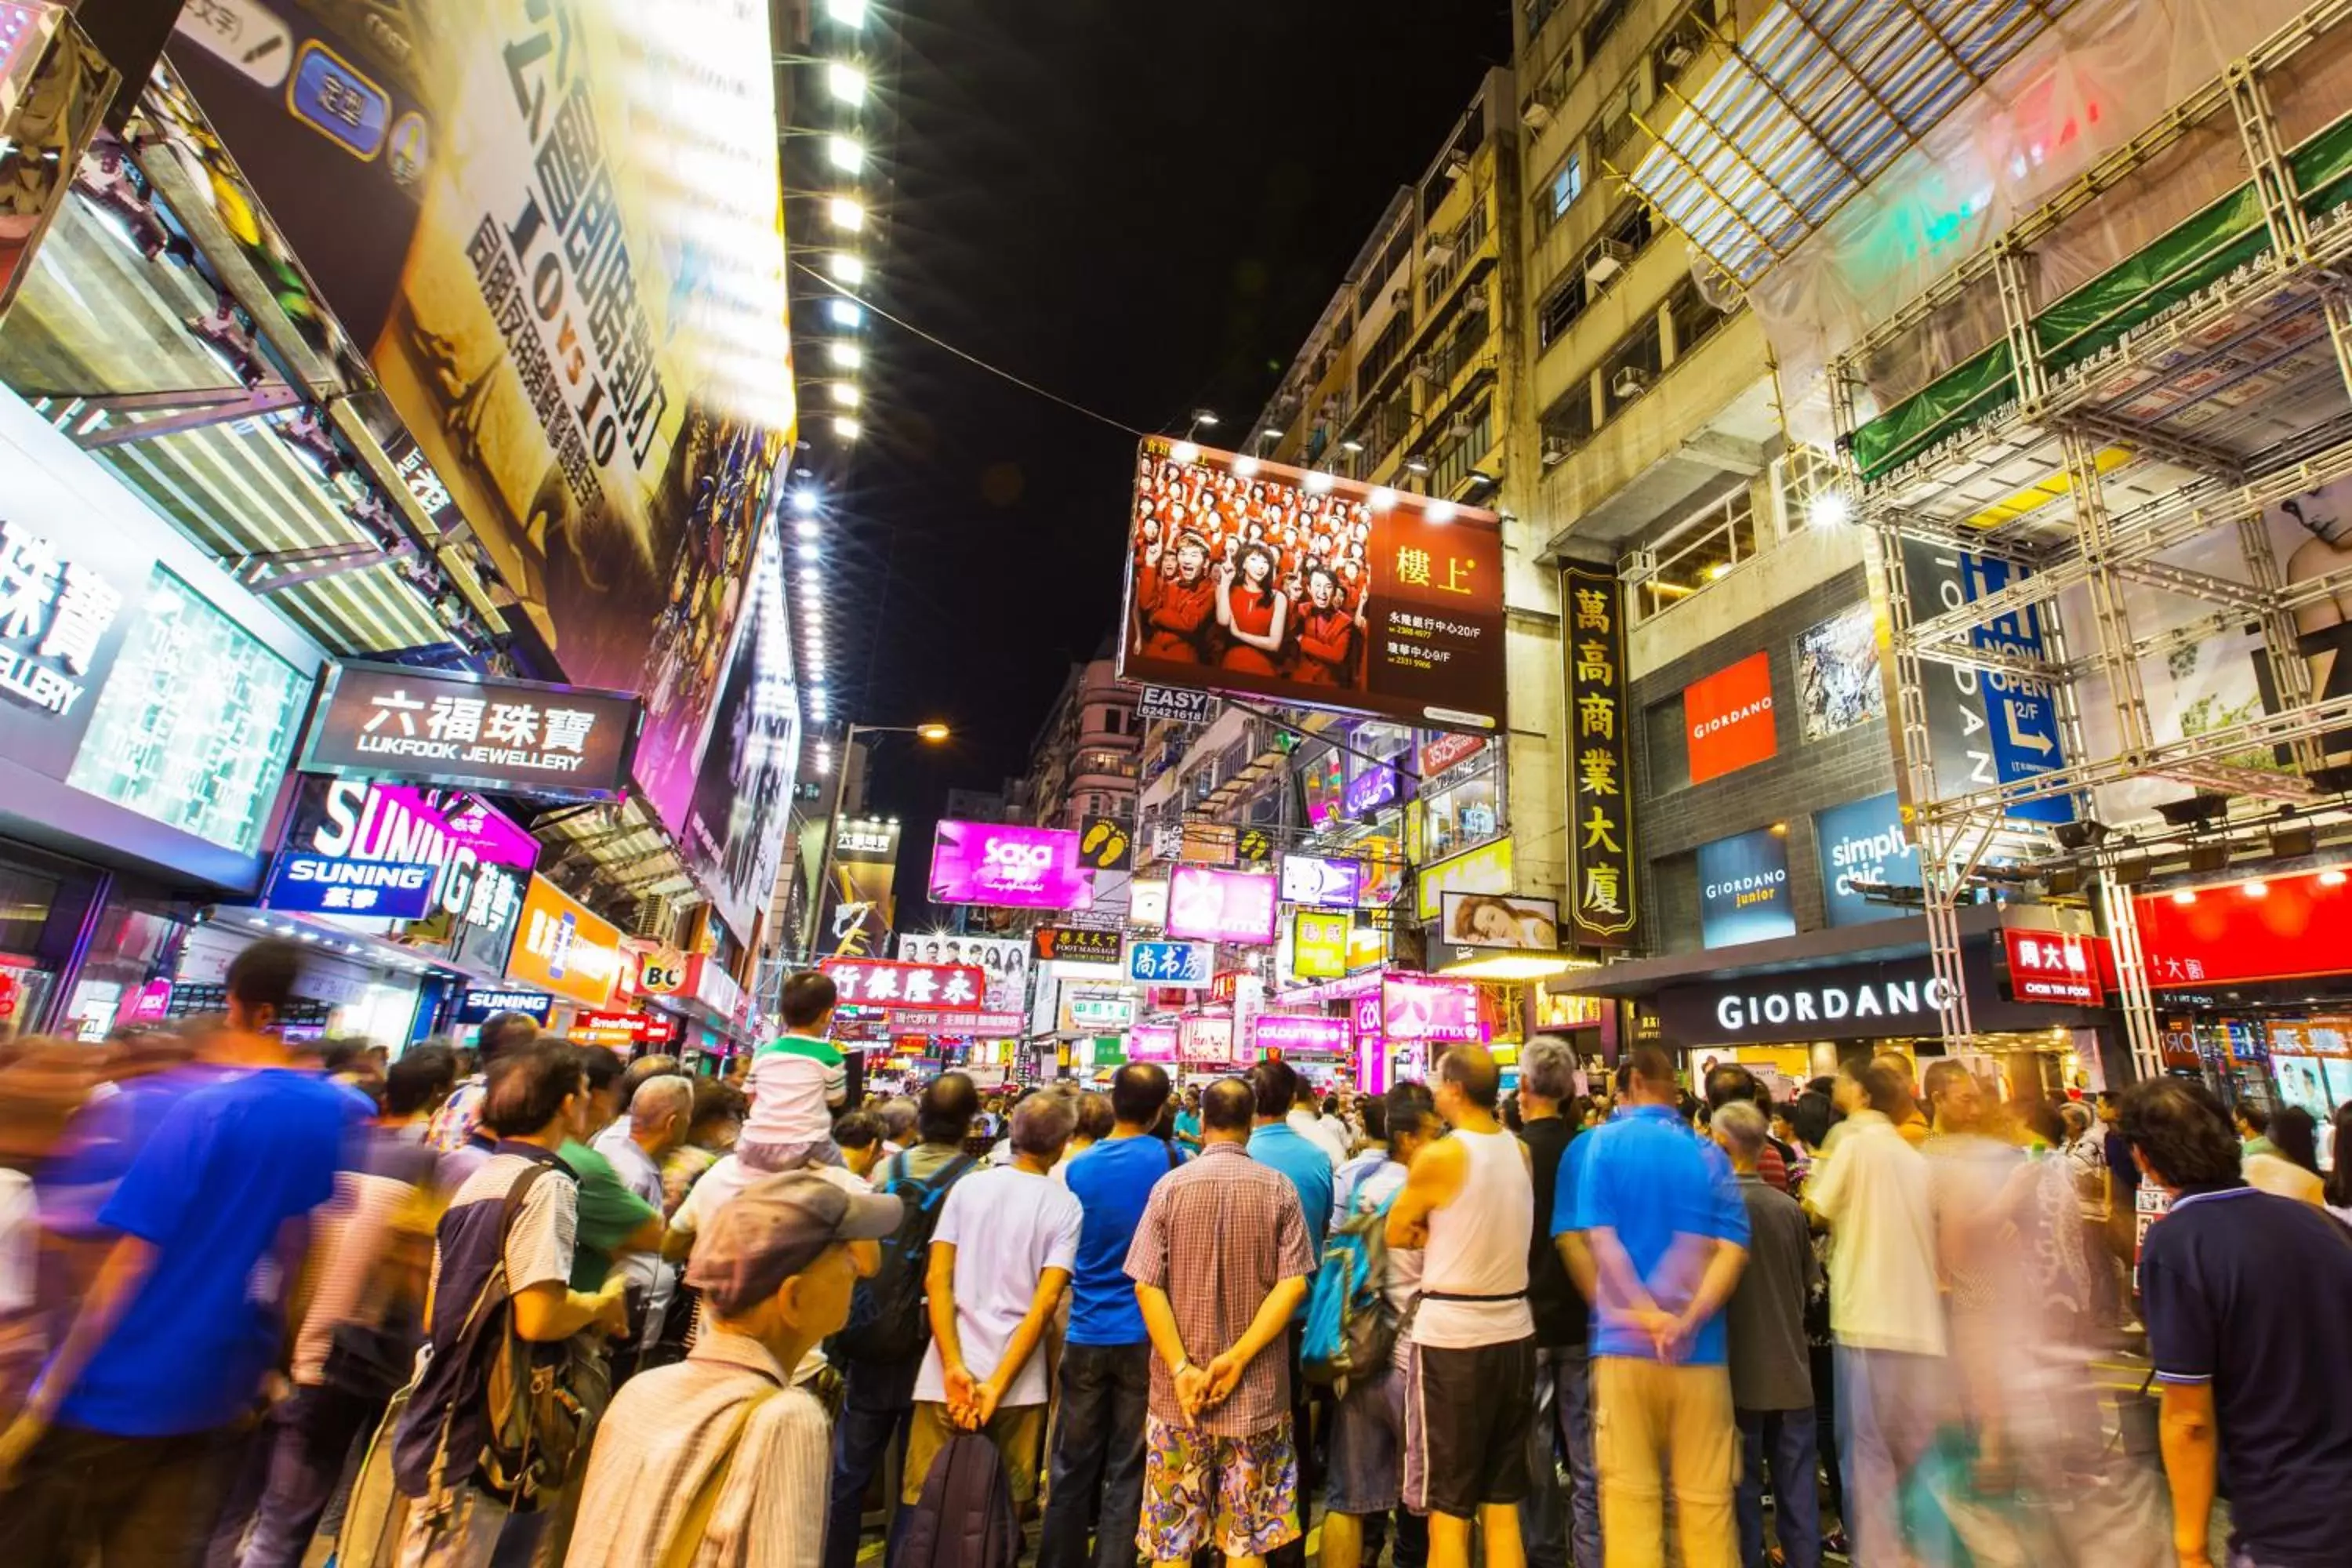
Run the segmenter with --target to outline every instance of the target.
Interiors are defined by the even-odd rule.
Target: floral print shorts
[[[1146,1423],[1147,1460],[1138,1547],[1155,1563],[1188,1558],[1205,1544],[1232,1556],[1260,1556],[1299,1538],[1297,1457],[1287,1414],[1275,1426],[1244,1437],[1221,1436],[1152,1416]]]

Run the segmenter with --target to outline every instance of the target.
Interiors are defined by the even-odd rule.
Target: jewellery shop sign
[[[643,708],[634,695],[532,682],[485,680],[470,675],[346,662],[334,668],[300,766],[304,772],[371,776],[551,798],[609,799],[617,797],[627,782]]]

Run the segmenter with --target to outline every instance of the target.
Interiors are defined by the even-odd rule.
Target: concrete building
[[[1107,651],[1084,663],[1074,664],[1033,745],[1030,767],[1018,794],[1022,817],[1034,826],[1077,829],[1092,817],[1106,816],[1126,824],[1133,820],[1137,788],[1138,753],[1142,739],[1135,716],[1135,691],[1118,681],[1114,662]]]

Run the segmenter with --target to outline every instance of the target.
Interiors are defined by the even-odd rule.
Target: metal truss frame
[[[2267,507],[2352,475],[2352,426],[2339,416],[2252,458],[2094,406],[2116,382],[2222,334],[2222,344],[2316,307],[2336,372],[2352,397],[2352,221],[2311,228],[2264,87],[2265,75],[2352,19],[2352,0],[2326,0],[2227,70],[1831,363],[1830,390],[1842,460],[1870,542],[1871,576],[1883,599],[1898,778],[1917,835],[1931,955],[1948,998],[1940,1022],[1948,1043],[1964,1043],[1974,1033],[1960,968],[1959,915],[1989,851],[2042,840],[2040,829],[2011,817],[2016,806],[2153,775],[2198,791],[2298,804],[2317,801],[2322,736],[2352,724],[2352,697],[2316,700],[2296,642],[2294,610],[2352,586],[2352,567],[2287,587],[2262,522]],[[2112,349],[2053,374],[2034,329],[2027,253],[2064,218],[2138,175],[2159,152],[2226,112],[2233,122],[2267,228],[2268,251],[2186,303],[2133,330]],[[1998,289],[2013,383],[2001,406],[1970,431],[1866,483],[1853,453],[1861,366],[1888,344],[1927,325],[1938,310],[1989,280]],[[2053,694],[2067,764],[2028,779],[1950,795],[1939,784],[1930,741],[1927,668],[1952,665],[2035,680]],[[2147,658],[2251,624],[2259,629],[2278,709],[2229,727],[2160,743],[2155,738],[2141,672]],[[1937,494],[1952,495],[1989,452],[2006,463],[2039,457],[2066,480],[2063,500],[1983,531],[1931,515]],[[2162,1071],[2154,1004],[2127,885],[2104,874],[2100,892],[2134,1066],[2143,1076]],[[1909,539],[1998,558],[2023,570],[2005,586],[1964,605],[1915,620],[1901,546]],[[2126,452],[2126,468],[2165,465],[2191,476],[2153,501],[2120,513],[2111,510],[2101,453]],[[2168,563],[2158,556],[2223,528],[2235,530],[2247,577],[2242,583]],[[2134,633],[2132,605],[2150,590],[2214,606],[2189,625],[2151,637]],[[2084,742],[2079,682],[2103,675],[2119,729],[2119,749],[2095,755]],[[2046,657],[2033,659],[1974,646],[1979,627],[2020,614],[2038,617]],[[2231,759],[2269,750],[2291,755],[2293,771],[2248,768]],[[2077,591],[2088,605],[2087,628],[2063,626],[2058,600]],[[2111,872],[2121,844],[2078,852],[2076,862]],[[2069,630],[2088,632],[2084,647],[2070,650]]]

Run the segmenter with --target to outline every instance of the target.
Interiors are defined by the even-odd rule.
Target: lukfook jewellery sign
[[[336,667],[301,765],[305,771],[373,776],[566,798],[612,798],[627,784],[643,704],[633,695],[539,683],[487,680],[466,674],[348,662]]]

